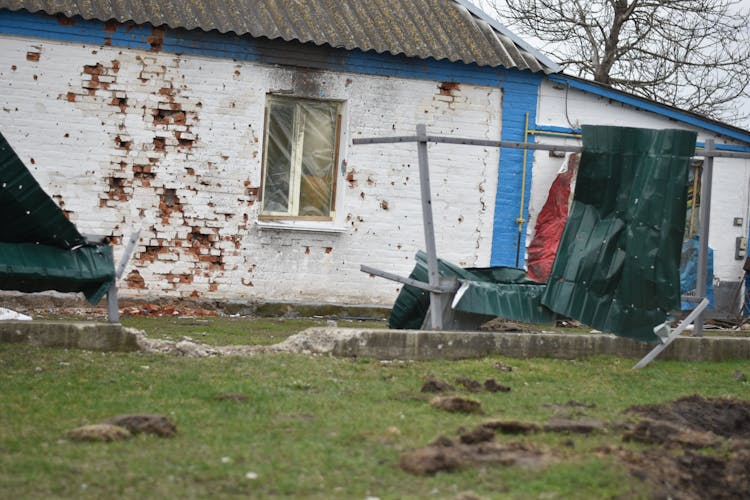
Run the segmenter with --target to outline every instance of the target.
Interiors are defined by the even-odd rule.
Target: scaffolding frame
[[[448,300],[457,288],[456,283],[442,281],[439,275],[434,231],[427,145],[431,143],[517,149],[539,151],[554,151],[576,153],[582,153],[583,147],[564,144],[528,143],[526,134],[524,142],[464,138],[433,135],[428,135],[426,124],[416,124],[416,135],[381,137],[357,138],[352,140],[352,145],[363,145],[405,143],[417,142],[423,223],[428,269],[428,284],[364,265],[360,267],[360,271],[425,290],[430,293],[429,324],[426,318],[425,323],[431,330],[442,330],[444,326],[444,313],[448,308]],[[707,263],[709,228],[714,157],[750,159],[750,153],[717,150],[713,139],[707,139],[700,154],[693,155],[704,159],[701,175],[701,192],[698,266],[696,284],[696,296],[681,298],[697,304],[693,311],[671,332],[666,324],[655,327],[655,331],[661,342],[633,368],[639,369],[647,365],[688,327],[690,323],[694,323],[694,336],[702,336],[704,323],[704,312],[709,303],[706,297],[707,287]],[[524,156],[524,172],[526,160]]]

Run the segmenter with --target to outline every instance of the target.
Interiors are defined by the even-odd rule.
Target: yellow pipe
[[[537,130],[528,130],[528,133],[534,135],[545,135],[565,137],[579,138],[579,139],[583,136],[580,134],[569,133],[559,132],[543,131]]]

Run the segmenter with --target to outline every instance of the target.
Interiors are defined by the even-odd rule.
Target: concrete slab
[[[100,351],[134,351],[139,349],[135,335],[119,324],[91,322],[33,321],[0,321],[0,342],[21,343],[38,346],[49,347],[75,348]]]
[[[410,330],[338,329],[347,331],[336,335],[327,328],[310,328],[303,333],[313,336],[317,333],[335,339],[330,353],[337,356],[366,357],[381,359],[410,359],[414,360],[475,358],[491,355],[500,355],[519,358],[544,357],[566,359],[573,359],[602,354],[616,355],[640,359],[656,345],[607,334],[565,333],[471,332],[443,332]],[[719,361],[731,359],[750,359],[750,337],[679,337],[657,359],[691,361]]]

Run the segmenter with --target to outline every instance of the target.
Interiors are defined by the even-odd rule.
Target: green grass
[[[0,492],[4,498],[250,498],[281,497],[312,498],[453,498],[468,491],[485,498],[574,498],[648,497],[650,489],[610,457],[599,458],[592,450],[603,443],[620,444],[619,433],[573,438],[575,447],[561,445],[566,436],[539,434],[526,439],[553,453],[557,460],[542,469],[489,465],[423,477],[408,475],[397,466],[401,452],[423,446],[442,434],[453,438],[460,427],[470,428],[490,418],[546,422],[548,418],[582,410],[551,408],[544,403],[564,403],[571,400],[597,405],[584,410],[586,417],[622,422],[624,409],[634,404],[662,402],[695,393],[711,396],[733,395],[745,399],[750,395],[750,385],[731,379],[736,370],[750,371],[747,362],[693,363],[658,361],[641,371],[631,371],[634,360],[601,356],[579,361],[491,358],[476,360],[383,363],[366,359],[346,359],[285,354],[197,359],[140,353],[101,353],[0,344]],[[178,426],[178,437],[169,440],[144,435],[119,443],[72,443],[64,435],[74,427],[130,412],[160,413],[171,417]],[[482,402],[484,415],[451,414],[432,409],[418,390],[428,374],[452,382],[456,377],[493,378],[512,387],[511,393],[471,394]],[[270,320],[257,328],[222,318],[211,323],[210,339],[245,337],[240,343],[275,341],[305,325],[297,322]],[[175,319],[139,320],[133,325],[149,330],[150,336],[170,335]],[[215,394],[228,391],[248,394],[248,402],[216,401]],[[493,366],[498,359],[514,367],[511,373],[498,372]],[[185,335],[183,328],[207,328],[203,325],[177,325],[176,335]],[[246,479],[247,472],[257,473],[257,479]]]
[[[213,345],[267,345],[281,342],[290,335],[315,326],[326,326],[328,320],[306,318],[296,319],[261,318],[253,319],[238,317],[177,318],[123,316],[121,320],[122,325],[146,331],[151,338],[170,340],[181,340],[186,336],[197,342]],[[386,321],[370,321],[336,320],[337,325],[342,327],[387,328]]]

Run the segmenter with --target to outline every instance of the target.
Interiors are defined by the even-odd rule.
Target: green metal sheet
[[[461,311],[506,318],[527,322],[542,322],[554,320],[554,315],[547,308],[541,305],[541,296],[545,285],[531,281],[523,270],[505,267],[477,268],[462,268],[438,258],[438,269],[441,277],[460,280],[467,285],[454,308]],[[414,287],[404,285],[394,305],[389,321],[389,327],[397,329],[420,329],[429,308],[429,293]],[[427,255],[421,251],[416,254],[416,265],[409,278],[428,283]]]
[[[67,249],[84,244],[85,240],[56,204],[43,190],[0,132],[0,222],[3,228],[0,232],[0,241],[11,243],[39,243]]]
[[[64,292],[82,292],[92,304],[97,303],[115,281],[114,261],[111,247],[107,245],[89,245],[84,238],[56,204],[44,191],[2,135],[0,133],[0,223],[3,229],[0,233],[0,289],[27,292],[54,290]]]
[[[684,226],[689,164],[695,149],[696,133],[682,130],[655,130],[619,127],[583,126],[583,149],[573,202],[542,303],[554,311],[600,330],[640,340],[658,341],[652,329],[666,320],[668,312],[680,307],[679,263]]]
[[[0,243],[0,289],[27,292],[54,290],[62,292],[83,292],[89,302],[95,304],[102,298],[114,281],[115,275],[112,249],[108,246],[88,246],[69,251],[50,246],[25,243]]]

